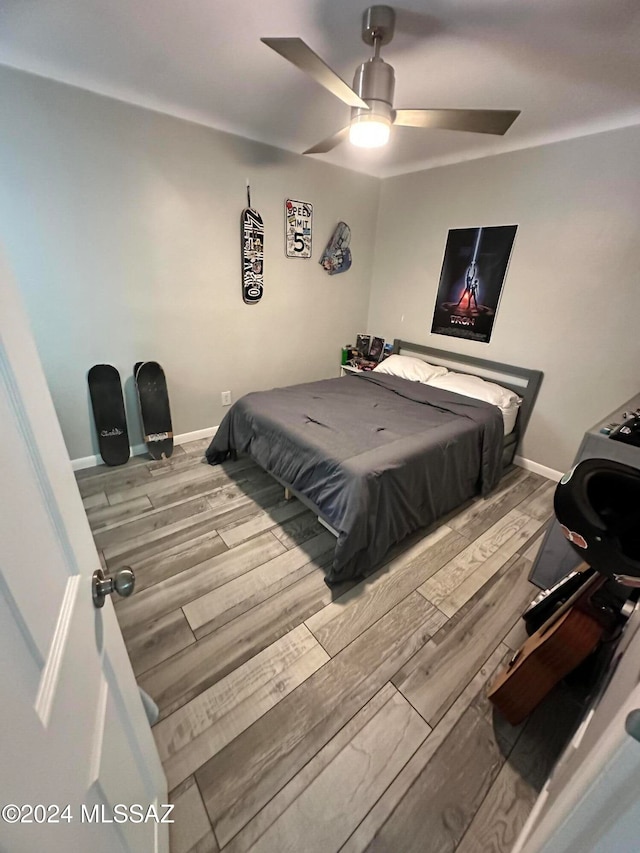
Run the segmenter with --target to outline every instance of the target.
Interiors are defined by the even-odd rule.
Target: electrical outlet
[[[227,406],[231,405],[231,392],[229,391],[225,391],[221,392],[221,402],[223,406]]]

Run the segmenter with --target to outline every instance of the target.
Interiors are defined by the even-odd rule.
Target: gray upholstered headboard
[[[439,364],[462,373],[472,374],[497,383],[514,391],[523,399],[515,429],[515,444],[519,444],[525,433],[544,373],[539,371],[437,349],[395,338],[393,352],[397,354],[415,355],[435,364]]]

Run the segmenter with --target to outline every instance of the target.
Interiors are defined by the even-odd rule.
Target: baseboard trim
[[[179,435],[174,437],[174,444],[181,444],[186,443],[204,438],[211,437],[217,432],[218,426],[215,426],[206,428]]]
[[[208,437],[212,437],[216,432],[219,426],[214,426],[174,436],[174,444],[182,444]],[[102,458],[97,454],[71,460],[72,470],[77,471],[102,464]],[[129,447],[131,456],[143,455],[147,450],[145,443]]]
[[[540,475],[556,482],[560,480],[564,473],[540,464],[536,462],[519,456],[514,456],[514,464],[524,469]]]
[[[96,455],[90,456],[78,458],[71,460],[72,470],[76,471],[95,466],[100,464],[99,457]]]
[[[98,454],[88,456],[74,459],[71,460],[72,470],[76,471],[92,467],[103,464],[101,456]],[[140,444],[142,445],[130,446],[130,456],[142,455],[146,450],[146,444]]]
[[[560,480],[564,472],[557,471],[534,461],[516,455],[513,463],[524,469],[538,474],[556,482]],[[218,425],[174,436],[174,444],[182,444],[208,437],[212,437],[217,432]],[[71,460],[72,469],[76,471],[102,464],[101,457],[97,454]],[[146,452],[146,444],[140,444],[130,447],[131,456],[141,455]]]

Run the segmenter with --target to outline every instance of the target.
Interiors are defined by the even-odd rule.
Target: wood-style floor
[[[118,617],[139,683],[156,700],[162,716],[153,729],[175,807],[171,853],[242,853],[329,853],[333,851],[504,853],[510,850],[577,712],[567,694],[542,706],[525,724],[513,729],[496,715],[485,697],[488,682],[524,637],[518,616],[536,591],[526,580],[544,528],[551,515],[553,483],[517,468],[508,471],[493,495],[469,503],[393,551],[386,564],[364,582],[330,591],[323,580],[335,540],[297,500],[284,501],[282,488],[247,459],[212,468],[201,459],[207,440],[178,447],[168,462],[134,458],[125,467],[85,469],[76,475],[98,550],[109,571],[132,565],[138,582],[134,596],[116,602]]]

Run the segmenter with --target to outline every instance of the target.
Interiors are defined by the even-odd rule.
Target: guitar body
[[[597,647],[604,634],[612,629],[617,617],[610,607],[592,604],[591,597],[606,583],[606,577],[597,573],[588,571],[589,567],[584,563],[578,570],[586,579],[582,585],[536,632],[531,635],[514,655],[507,668],[492,684],[488,698],[512,725],[517,725],[536,707],[557,683],[586,659]]]
[[[495,680],[487,696],[510,724],[517,725],[529,715],[555,685],[587,658],[596,648],[602,637],[605,629],[593,616],[579,609],[574,608],[564,613],[548,631],[544,632],[544,627],[530,637],[516,654],[513,664]]]

